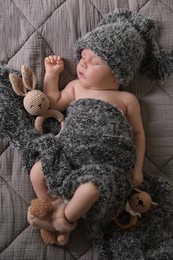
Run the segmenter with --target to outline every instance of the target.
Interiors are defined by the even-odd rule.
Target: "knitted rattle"
[[[63,128],[64,122],[64,118],[63,114],[56,110],[50,109],[49,108],[50,103],[48,98],[42,91],[34,89],[36,88],[36,77],[34,72],[28,67],[24,65],[21,67],[22,78],[18,77],[16,74],[12,73],[9,74],[9,78],[12,85],[12,87],[15,93],[19,95],[24,97],[23,102],[25,108],[27,112],[33,115],[37,116],[35,122],[34,126],[38,132],[43,132],[43,126],[42,126],[45,119],[50,118],[54,118],[61,123],[61,128],[60,132],[56,135],[56,138],[58,138]]]

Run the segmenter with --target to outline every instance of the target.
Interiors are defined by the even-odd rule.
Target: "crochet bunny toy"
[[[56,110],[50,109],[49,108],[50,103],[48,98],[42,91],[34,89],[36,88],[36,77],[34,72],[28,67],[24,65],[21,67],[22,79],[19,77],[14,73],[10,73],[9,76],[10,81],[12,85],[12,87],[15,93],[19,95],[24,97],[23,102],[24,106],[29,114],[37,116],[35,122],[34,126],[38,132],[43,132],[43,126],[42,126],[45,119],[50,118],[54,118],[60,122],[61,122],[61,129],[62,131],[64,121],[64,117],[63,114]],[[55,136],[59,137],[61,131]]]

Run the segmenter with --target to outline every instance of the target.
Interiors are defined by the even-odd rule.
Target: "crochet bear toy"
[[[144,213],[145,213],[154,207],[156,207],[158,204],[152,201],[152,200],[151,196],[147,192],[139,190],[140,189],[134,189],[135,192],[131,195],[129,199],[126,203],[121,212],[116,216],[115,221],[116,225],[122,228],[130,228],[136,225],[139,216],[141,219],[141,214]]]
[[[56,213],[56,224],[58,220],[58,226],[61,226],[63,230],[66,230],[64,232],[58,231],[52,231],[44,229],[40,229],[40,233],[42,238],[45,243],[51,245],[55,244],[61,246],[63,246],[67,244],[69,240],[71,230],[72,231],[76,226],[76,222],[72,225],[67,222],[64,216],[64,204],[61,199],[58,199],[53,202],[50,202],[47,198],[39,199],[38,198],[31,201],[30,211],[33,217],[33,226],[34,224],[34,218],[36,217],[43,220],[50,217],[51,219],[54,210],[54,206],[56,203],[56,209],[59,208],[58,215]]]

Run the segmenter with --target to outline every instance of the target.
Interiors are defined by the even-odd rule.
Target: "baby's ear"
[[[27,92],[27,91],[23,83],[22,79],[15,74],[14,73],[10,73],[9,75],[9,79],[12,85],[12,87],[15,93],[20,96],[25,96]]]
[[[25,85],[26,89],[30,90],[34,90],[36,87],[36,82],[37,84],[35,73],[31,70],[33,69],[31,69],[25,65],[22,65],[21,71],[22,75],[23,83]]]

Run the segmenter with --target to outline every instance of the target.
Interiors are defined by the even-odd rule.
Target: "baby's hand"
[[[63,71],[64,67],[64,63],[61,57],[59,56],[53,55],[55,56],[49,56],[45,58],[45,67],[46,73],[56,74],[60,74]]]
[[[143,181],[143,175],[142,171],[134,171],[133,174],[132,178],[132,182],[135,187],[137,187],[141,185]]]

